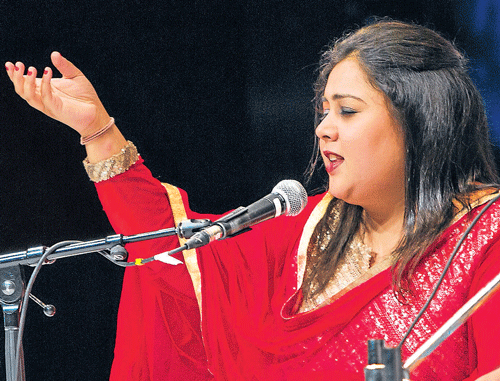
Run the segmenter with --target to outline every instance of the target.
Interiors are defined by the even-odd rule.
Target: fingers
[[[15,68],[14,64],[10,62],[6,62],[5,64],[5,68],[10,79],[12,79],[13,71],[14,73]]]
[[[24,91],[24,73],[25,67],[23,63],[18,61],[15,65],[10,64],[8,67],[6,63],[6,67],[10,78],[14,85],[16,93],[23,97]]]
[[[40,111],[44,112],[45,107],[44,106],[41,99],[40,89],[40,85],[41,79],[37,79],[37,70],[33,67],[28,67],[26,75],[22,78],[24,78],[24,84],[22,97],[27,101],[29,105]]]
[[[26,75],[24,75],[25,67],[22,62],[17,62],[15,65],[9,62],[8,61],[5,65],[9,77],[13,83],[16,91],[22,98],[28,100],[34,96],[35,92],[37,70],[33,67],[29,67]]]
[[[25,100],[34,108],[45,113],[50,116],[52,116],[54,101],[51,81],[53,73],[49,67],[45,69],[41,79],[37,77],[37,71],[35,67],[30,66],[25,75],[25,65],[21,62],[17,62],[15,65],[8,61],[5,65],[8,75],[14,85],[15,90],[18,95]]]
[[[33,102],[36,98],[36,82],[37,70],[33,67],[29,67],[26,75],[24,78],[24,86],[23,91],[24,99],[29,103]]]
[[[52,62],[57,69],[63,76],[65,78],[73,78],[79,75],[82,75],[82,72],[73,64],[68,60],[62,56],[59,52],[53,52],[51,55]]]
[[[63,78],[53,78],[53,71],[50,67],[46,67],[41,78],[37,78],[37,71],[34,67],[30,66],[25,74],[25,66],[21,61],[14,64],[8,61],[5,65],[8,75],[14,85],[16,92],[33,107],[38,110],[53,118],[62,121],[64,118],[66,124],[73,125],[78,122],[67,118],[68,115],[63,113],[64,106],[70,105],[78,111],[78,107],[93,102],[98,103],[98,99],[91,85],[78,68],[65,58],[59,52],[52,52],[51,58],[54,65],[62,74]]]
[[[45,112],[50,116],[51,116],[54,103],[53,91],[52,90],[51,81],[53,74],[51,67],[47,67],[44,71],[41,81],[40,88],[41,101],[45,108]]]

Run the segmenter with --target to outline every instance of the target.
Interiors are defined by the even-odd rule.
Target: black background
[[[127,138],[134,141],[154,176],[188,190],[193,210],[218,213],[249,203],[268,193],[276,183],[285,178],[301,179],[309,160],[313,139],[312,84],[318,59],[325,46],[348,29],[355,28],[374,16],[388,16],[429,25],[457,42],[481,68],[474,75],[487,94],[494,94],[498,80],[490,74],[498,71],[494,30],[498,14],[492,8],[485,11],[487,22],[480,37],[470,24],[479,1],[408,0],[389,1],[373,0],[299,1],[257,0],[246,2],[234,0],[216,1],[203,0],[129,1],[20,0],[0,3],[0,61],[18,61],[37,67],[40,73],[48,64],[50,52],[57,50],[74,62],[93,83],[105,106]],[[5,72],[0,78],[0,165],[1,207],[0,254],[40,245],[50,245],[63,240],[100,238],[113,233],[81,164],[85,154],[74,131],[42,115],[16,96]],[[32,292],[45,302],[56,305],[58,312],[51,320],[34,303],[30,303],[24,342],[27,380],[106,380],[111,365],[122,271],[96,254],[60,260],[43,268]],[[488,104],[490,114],[497,112],[493,104]]]

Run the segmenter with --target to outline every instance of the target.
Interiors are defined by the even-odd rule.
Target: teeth
[[[332,162],[336,160],[336,156],[334,155],[329,155],[328,159]]]

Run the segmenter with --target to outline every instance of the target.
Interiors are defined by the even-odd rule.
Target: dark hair
[[[399,289],[402,285],[402,280],[411,274],[427,248],[452,220],[454,214],[452,199],[458,199],[465,206],[470,208],[466,195],[475,190],[497,183],[497,178],[487,120],[481,96],[468,75],[467,59],[449,41],[429,28],[413,24],[390,20],[380,20],[343,37],[323,54],[315,87],[316,125],[319,121],[318,114],[321,110],[321,101],[328,77],[334,66],[347,57],[355,57],[374,87],[382,91],[387,97],[394,116],[398,119],[402,127],[406,149],[405,234],[393,254],[394,282]],[[359,228],[362,221],[362,207],[343,203],[338,228],[326,249],[321,252],[318,264],[306,278],[304,293],[317,294],[324,289],[333,275],[352,236]],[[317,227],[317,232],[325,234],[328,214],[339,200],[332,200],[326,215]],[[310,168],[321,165],[317,145]],[[308,288],[313,280],[318,286],[314,293]]]

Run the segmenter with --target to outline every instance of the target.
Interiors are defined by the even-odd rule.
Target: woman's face
[[[405,149],[402,128],[389,110],[386,96],[370,84],[366,75],[355,58],[346,58],[335,66],[329,75],[323,98],[323,119],[316,129],[320,149],[329,177],[329,191],[332,195],[349,203],[359,205],[366,209],[373,207],[382,207],[395,203],[404,205]]]

